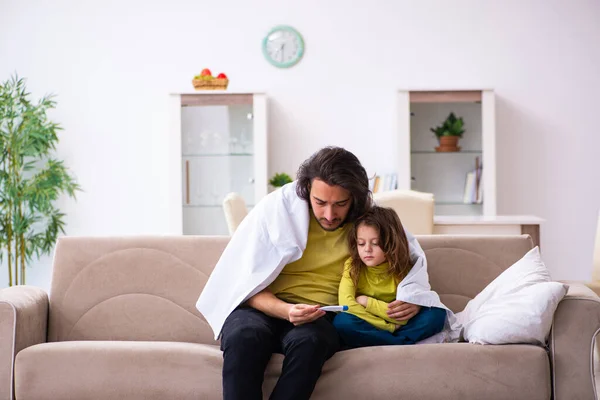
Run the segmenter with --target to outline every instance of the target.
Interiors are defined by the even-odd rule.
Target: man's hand
[[[420,310],[420,306],[409,303],[407,303],[397,300],[396,300],[388,304],[387,315],[391,318],[396,320],[400,322],[406,321],[418,314]]]
[[[299,325],[314,321],[325,314],[325,311],[319,310],[320,305],[291,304],[281,300],[271,293],[268,289],[264,290],[251,297],[246,303],[250,306],[270,316],[290,321],[295,325]]]
[[[368,297],[364,295],[361,295],[356,297],[356,301],[361,305],[366,308],[368,304]]]
[[[312,322],[326,314],[326,312],[319,309],[320,305],[293,304],[290,303],[288,313],[288,320],[296,326]]]

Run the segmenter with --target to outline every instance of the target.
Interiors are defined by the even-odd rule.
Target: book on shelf
[[[397,174],[384,174],[380,175],[376,175],[371,179],[369,181],[369,189],[374,193],[382,192],[385,191],[389,191],[397,189],[398,185]]]
[[[482,168],[479,157],[476,157],[475,164],[475,169],[467,173],[465,181],[464,191],[463,196],[463,203],[468,204],[483,204],[483,191]]]
[[[379,176],[375,176],[373,180],[374,183],[373,184],[372,192],[375,193],[379,191],[380,183],[380,178]]]
[[[463,203],[468,204],[473,203],[473,196],[475,192],[475,175],[474,171],[471,171],[467,173],[466,178],[463,196]]]
[[[483,202],[483,180],[481,174],[480,175],[479,180],[479,184],[477,190],[477,198],[476,203],[478,204],[482,204]]]

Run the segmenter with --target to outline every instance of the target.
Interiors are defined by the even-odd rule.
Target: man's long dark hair
[[[352,153],[340,147],[326,147],[315,153],[300,166],[297,175],[297,193],[299,197],[310,203],[310,189],[313,179],[317,178],[331,186],[339,186],[347,190],[351,193],[352,201],[351,207],[346,218],[346,222],[352,222],[365,213],[372,206],[372,199],[366,171],[356,156]]]

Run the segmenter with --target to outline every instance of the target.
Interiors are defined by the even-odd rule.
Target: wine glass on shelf
[[[208,142],[210,134],[210,133],[206,131],[202,131],[199,136],[200,138],[200,148],[201,148],[200,152],[203,153],[207,152]]]
[[[216,132],[212,132],[212,135],[211,135],[213,143],[214,152],[219,153],[220,149],[221,142],[221,134],[215,131]]]
[[[229,143],[229,153],[234,154],[236,153],[239,141],[237,137],[231,136],[230,137],[228,141]]]
[[[252,149],[252,139],[248,133],[247,132],[246,128],[242,128],[241,134],[240,137],[240,143],[242,147],[242,152],[245,153],[250,153]]]

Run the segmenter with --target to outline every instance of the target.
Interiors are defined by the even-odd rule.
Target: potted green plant
[[[62,162],[51,156],[58,142],[57,132],[62,129],[59,125],[49,120],[46,112],[56,106],[52,96],[45,96],[37,102],[30,100],[30,94],[26,92],[25,81],[16,76],[0,84],[0,143],[2,151],[0,155],[0,260],[8,265],[8,285],[12,286],[26,283],[26,265],[35,257],[51,253],[60,232],[64,233],[64,214],[52,204],[64,193],[74,198],[76,191],[81,190]]]
[[[457,146],[459,138],[461,138],[465,131],[464,126],[464,122],[462,117],[457,118],[453,112],[451,112],[444,122],[439,126],[431,129],[431,130],[439,140],[439,146],[435,148],[437,152],[453,152],[460,151],[460,147]]]
[[[277,188],[282,186],[293,181],[289,175],[285,173],[277,173],[270,179],[269,183],[274,187]]]

